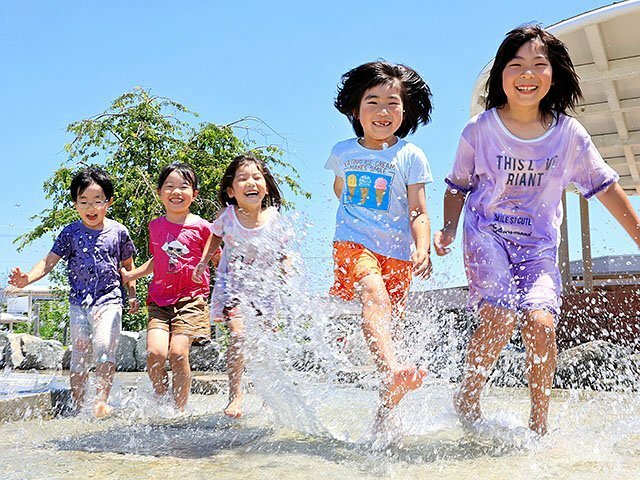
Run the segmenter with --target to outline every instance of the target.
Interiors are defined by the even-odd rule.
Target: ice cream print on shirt
[[[503,154],[496,156],[496,166],[500,177],[504,182],[504,191],[509,193],[504,201],[498,204],[493,214],[491,226],[495,233],[525,236],[531,236],[535,227],[533,219],[536,213],[522,207],[522,199],[539,195],[538,191],[544,186],[546,174],[557,166],[557,155],[537,160],[527,160],[511,157]]]
[[[170,273],[176,273],[188,262],[181,262],[189,252],[189,249],[176,238],[170,235],[168,235],[167,239],[161,249],[167,254],[169,262],[167,272]]]
[[[346,171],[346,188],[344,192],[344,204],[349,205],[355,205],[370,209],[387,211],[389,207],[389,190],[393,180],[393,173],[382,173],[366,171]]]

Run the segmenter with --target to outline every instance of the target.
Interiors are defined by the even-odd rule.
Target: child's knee
[[[555,316],[550,312],[543,310],[537,310],[532,312],[527,313],[523,323],[522,329],[523,337],[527,336],[533,338],[539,337],[550,338],[555,338]]]
[[[169,352],[169,358],[171,362],[181,362],[188,361],[189,357],[189,352],[190,350],[188,346],[179,345],[181,346],[171,346]]]

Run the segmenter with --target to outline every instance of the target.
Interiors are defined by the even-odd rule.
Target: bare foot
[[[415,390],[421,387],[424,379],[427,374],[426,370],[420,369],[415,367],[403,366],[392,372],[391,375],[384,380],[381,393],[382,405],[387,408],[392,408],[396,406],[409,391]]]
[[[96,401],[93,408],[93,414],[95,418],[103,418],[109,416],[113,413],[113,408],[103,401]]]
[[[397,443],[402,439],[402,424],[397,414],[396,409],[389,408],[383,405],[380,405],[377,412],[374,423],[372,433],[372,450],[379,451],[384,450],[392,444]]]
[[[533,418],[530,418],[529,423],[529,429],[540,437],[544,436],[548,433],[546,421],[546,417],[544,420],[537,420]]]
[[[239,395],[231,398],[228,404],[224,410],[224,414],[232,418],[240,418],[243,414],[242,410],[243,396]]]
[[[473,402],[463,396],[459,389],[454,395],[453,400],[453,406],[455,411],[461,422],[465,428],[469,427],[482,418],[482,416],[479,401]]]

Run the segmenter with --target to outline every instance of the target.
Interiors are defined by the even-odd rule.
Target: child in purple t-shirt
[[[109,415],[113,409],[107,403],[115,370],[115,354],[121,329],[122,301],[120,267],[130,271],[134,266],[133,259],[135,248],[126,228],[116,221],[106,218],[107,209],[113,200],[113,185],[105,172],[96,168],[81,170],[72,179],[70,190],[75,207],[81,219],[65,227],[57,238],[49,254],[31,269],[28,274],[16,267],[11,272],[9,283],[17,287],[22,288],[42,278],[52,270],[61,258],[67,261],[70,290],[70,329],[72,349],[70,372],[70,381],[73,399],[78,408],[83,403],[91,360],[91,351],[96,365],[97,387],[92,413],[97,417]],[[138,302],[135,295],[135,281],[128,283],[129,308],[132,313],[138,310]]]
[[[463,131],[452,170],[446,179],[448,187],[444,200],[444,228],[435,234],[434,243],[437,255],[449,253],[463,206],[465,210],[463,237],[465,267],[469,283],[469,306],[478,312],[481,321],[468,346],[463,379],[453,405],[464,424],[469,425],[481,418],[480,395],[492,366],[510,337],[518,318],[522,318],[522,336],[526,351],[528,378],[531,397],[530,428],[541,435],[546,433],[549,402],[556,362],[555,317],[559,313],[561,285],[557,256],[562,218],[562,192],[572,182],[586,198],[597,197],[640,246],[640,221],[618,183],[618,174],[603,161],[582,124],[565,114],[581,96],[579,81],[568,53],[562,42],[536,25],[527,25],[509,32],[499,48],[487,84],[486,111],[472,119]]]
[[[147,330],[147,359],[148,371],[156,396],[163,398],[168,391],[169,383],[166,362],[169,357],[172,374],[172,392],[175,405],[181,411],[185,409],[191,385],[191,371],[189,361],[190,346],[194,340],[207,340],[211,337],[208,308],[209,284],[209,271],[204,272],[202,282],[198,283],[192,280],[194,269],[199,263],[211,232],[211,224],[196,215],[190,213],[190,206],[198,194],[198,179],[192,168],[188,164],[175,163],[163,168],[158,181],[158,194],[167,213],[149,223],[150,240],[149,245],[151,259],[137,269],[130,272],[122,272],[124,282],[153,273],[153,278],[149,285],[147,302],[149,318]]]

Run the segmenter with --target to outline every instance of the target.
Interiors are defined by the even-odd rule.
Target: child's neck
[[[189,223],[190,216],[193,215],[188,211],[185,213],[175,213],[165,212],[165,219],[171,223],[180,224],[184,224]]]
[[[260,206],[256,208],[257,207],[243,207],[239,205],[236,205],[235,208],[237,215],[238,220],[243,227],[248,228],[255,228],[260,226],[264,224],[267,218],[266,213],[265,215],[266,210]]]
[[[515,136],[525,140],[537,138],[545,134],[551,127],[553,122],[553,118],[546,117],[539,109],[539,105],[529,106],[515,106],[508,103],[496,110],[504,126]]]
[[[387,139],[381,140],[375,139],[365,136],[358,139],[358,143],[362,146],[368,149],[377,150],[382,150],[390,147],[394,145],[398,142],[398,138],[395,135]]]

